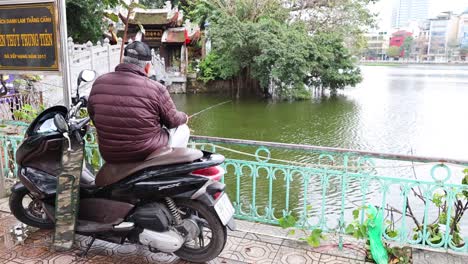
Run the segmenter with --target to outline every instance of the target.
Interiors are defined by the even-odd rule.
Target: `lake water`
[[[459,158],[468,158],[468,66],[411,65],[398,67],[362,66],[363,82],[353,88],[347,88],[337,96],[298,102],[270,102],[259,99],[244,99],[215,108],[193,118],[190,123],[196,134],[223,137],[304,144],[406,154],[412,152],[417,155]],[[175,95],[175,101],[178,107],[190,114],[227,99],[226,98],[204,95]]]
[[[413,154],[417,155],[468,159],[468,66],[411,65],[394,67],[378,66],[362,66],[363,82],[353,88],[347,88],[336,96],[324,96],[309,101],[291,102],[275,102],[258,99],[242,99],[217,107],[195,117],[189,122],[196,135],[200,135],[335,147],[400,154]],[[231,98],[206,95],[175,95],[174,99],[179,109],[191,114]],[[297,196],[297,193],[303,193],[304,189],[297,180],[292,189],[291,207],[301,211],[304,200],[313,206],[316,213],[321,207],[321,188],[317,181],[311,183],[308,189],[308,197]],[[340,205],[341,190],[339,177],[332,177],[327,191],[326,212],[328,219],[336,224]],[[346,194],[346,209],[353,209],[361,204],[362,192],[359,182],[350,182]],[[273,186],[274,199],[273,206],[279,211],[285,208],[284,180],[276,178],[278,183]],[[256,183],[257,187],[256,200],[260,207],[268,203],[268,181],[259,177]],[[242,176],[240,196],[240,201],[249,204],[252,197],[252,178]],[[401,191],[399,186],[393,186],[387,195],[394,207],[402,209]],[[370,185],[366,196],[372,204],[380,204],[382,193],[376,185]],[[413,170],[407,168],[390,171],[390,176],[413,177]],[[429,175],[430,167],[419,167],[414,170],[419,179],[431,179]],[[410,199],[416,215],[422,217],[424,205],[414,197]],[[231,176],[227,181],[231,197],[235,197],[235,179]],[[460,183],[462,168],[456,167],[452,177],[456,183]],[[288,155],[284,156],[298,160],[307,160],[306,156]],[[461,223],[463,229],[468,230],[468,216]],[[437,208],[433,206],[428,210],[432,216],[436,217]],[[348,210],[346,218],[351,219]]]

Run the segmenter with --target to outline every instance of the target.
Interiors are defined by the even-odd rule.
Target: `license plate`
[[[226,225],[232,217],[233,216],[235,211],[234,208],[231,203],[227,194],[223,194],[219,199],[214,206],[215,210],[219,217],[223,225]]]

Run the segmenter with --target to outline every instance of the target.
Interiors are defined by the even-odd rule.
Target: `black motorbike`
[[[203,262],[211,260],[218,256],[224,248],[227,237],[227,227],[234,230],[234,209],[225,191],[225,185],[195,172],[222,164],[225,158],[221,155],[187,148],[166,148],[151,154],[145,161],[119,164],[104,164],[94,177],[91,165],[85,165],[80,178],[79,209],[75,232],[93,238],[86,251],[85,255],[95,238],[119,244],[130,243],[148,246],[151,251],[173,253],[182,259],[195,262]],[[79,144],[86,144],[85,136],[89,128],[90,117],[79,118],[78,114],[81,108],[87,105],[86,97],[79,97],[79,88],[70,109],[63,106],[54,106],[41,113],[30,125],[26,132],[24,140],[16,154],[20,182],[13,186],[9,202],[11,211],[17,219],[28,225],[42,229],[53,229],[55,220],[55,199],[57,187],[57,179],[62,167],[62,151],[72,145]],[[79,74],[78,84],[92,81],[96,75],[93,71],[85,70]]]

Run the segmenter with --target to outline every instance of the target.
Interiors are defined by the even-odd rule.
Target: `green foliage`
[[[355,209],[352,213],[353,217],[353,222],[347,225],[345,229],[345,233],[354,237],[358,239],[366,239],[368,238],[367,225],[367,221],[361,224],[359,220],[359,217],[363,208],[364,207],[360,207]]]
[[[46,108],[42,105],[36,108],[29,104],[24,104],[21,109],[17,110],[14,111],[13,114],[16,120],[19,121],[23,121],[29,123],[33,121],[42,111]]]
[[[73,38],[74,42],[79,43],[84,43],[88,41],[96,42],[102,38],[103,31],[107,27],[105,26],[102,18],[105,8],[110,4],[116,4],[111,1],[78,0],[66,0],[67,21],[68,35]]]
[[[414,38],[411,36],[405,38],[404,42],[401,47],[401,51],[405,52],[404,53],[404,57],[407,58],[410,56],[411,50],[413,46],[413,44]]]
[[[464,185],[468,185],[468,169],[466,169],[462,172],[464,172],[464,178],[462,180],[462,184]],[[468,191],[464,190],[462,193],[465,197],[466,198],[468,199]]]
[[[376,2],[373,0],[344,0],[314,1],[302,0],[292,1],[270,0],[192,0],[194,1],[182,0],[179,5],[189,19],[199,23],[203,26],[205,21],[215,19],[223,15],[234,17],[243,22],[258,22],[263,19],[268,18],[286,24],[290,24],[295,21],[303,21],[308,32],[319,33],[332,33],[337,34],[345,40],[346,44],[355,55],[360,49],[365,46],[366,40],[363,35],[367,28],[375,24],[375,15],[369,9],[370,3]]]
[[[407,247],[402,248],[394,247],[386,247],[387,251],[390,256],[393,256],[393,260],[389,262],[391,263],[408,264],[412,263],[411,260],[411,249]],[[395,261],[397,260],[398,262]]]
[[[401,53],[401,49],[399,47],[395,46],[390,46],[387,50],[386,52],[387,56],[394,58],[400,57]]]
[[[221,70],[218,63],[217,64],[218,56],[213,52],[211,53],[210,53],[202,60],[198,66],[200,70],[200,71],[198,75],[198,79],[206,83],[209,81],[219,79],[221,78],[220,75]]]
[[[213,20],[210,30],[210,34],[213,44],[213,52],[217,55],[205,59],[201,73],[201,80],[224,79],[233,79],[243,75],[258,80],[263,91],[267,91],[270,86],[274,84],[273,96],[285,99],[305,99],[310,98],[308,85],[317,86],[334,90],[343,88],[348,85],[355,85],[361,81],[360,71],[354,64],[348,51],[344,46],[343,39],[334,33],[322,33],[310,36],[304,24],[299,22],[288,24],[266,16],[256,21],[243,21],[235,16],[220,16]]]
[[[128,10],[133,9],[138,7],[142,8],[146,7],[143,4],[134,2],[134,1],[129,5],[123,0],[66,0],[67,23],[68,35],[73,38],[74,42],[79,43],[84,43],[88,41],[95,43],[103,38],[103,32],[107,30],[107,25],[103,19],[104,16],[115,22],[118,22],[118,14],[106,13],[105,10],[121,5]]]
[[[370,11],[371,4],[377,1],[372,0],[337,0],[319,1],[298,0],[289,2],[295,12],[291,14],[296,18],[302,18],[307,25],[309,31],[316,33],[331,33],[336,34],[344,39],[347,47],[351,50],[353,54],[358,54],[363,47],[365,47],[366,41],[363,35],[368,28],[375,25],[375,19],[376,15]]]
[[[165,4],[165,0],[141,0],[138,2],[147,8],[155,9],[162,8],[164,5]]]
[[[310,235],[305,238],[299,239],[305,241],[312,247],[316,247],[320,246],[320,243],[322,239],[326,239],[325,238],[322,233],[322,230],[320,229],[314,229],[310,234]]]
[[[323,235],[323,230],[322,230],[318,228],[312,230],[309,234],[303,230],[306,236],[299,239],[306,242],[311,246],[314,247],[318,247],[320,244],[321,240],[326,239],[327,238]],[[291,229],[287,232],[292,235],[296,234],[297,219],[292,215],[287,215],[277,220],[279,224],[283,229],[287,229],[289,228]],[[309,206],[307,206],[307,214],[310,214],[312,208],[309,204]]]
[[[34,82],[37,82],[41,80],[42,79],[40,75],[22,75],[18,78],[15,78],[13,82],[14,85],[16,89],[20,89],[27,90],[32,88],[34,87],[31,87]]]
[[[461,235],[460,222],[468,208],[468,191],[464,190],[455,194],[451,210],[449,210],[449,201],[447,198],[447,192],[444,190],[433,193],[431,201],[438,209],[438,214],[436,220],[428,225],[427,223],[426,231],[429,237],[429,241],[435,244],[440,243],[448,231],[451,238],[451,243],[458,247],[464,245],[465,242]],[[413,238],[414,240],[418,239],[419,233],[423,231],[423,226],[416,224],[417,225],[413,230]],[[468,169],[463,170],[464,176],[461,182],[464,186],[468,184]],[[414,215],[412,215],[412,219],[416,219]],[[448,226],[448,228],[440,228]]]
[[[318,49],[310,59],[318,62],[313,69],[311,78],[309,78],[309,84],[324,88],[328,88],[335,92],[338,89],[342,89],[347,86],[354,86],[363,80],[360,71],[360,70],[352,59],[348,50],[344,47],[342,38],[338,34],[330,33],[321,33],[323,34],[318,34],[313,38]]]
[[[284,229],[288,228],[293,227],[296,225],[297,221],[295,217],[291,215],[287,215],[286,217],[281,218],[278,220],[280,227],[284,228]]]

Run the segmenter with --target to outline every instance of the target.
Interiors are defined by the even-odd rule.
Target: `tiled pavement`
[[[241,221],[237,221],[239,231],[230,232],[226,246],[221,255],[209,263],[289,263],[293,264],[308,263],[356,263],[365,264],[362,246],[356,241],[345,241],[345,247],[343,251],[338,250],[336,239],[330,237],[318,248],[313,249],[301,242],[296,240],[294,236],[287,236],[283,230],[275,227]],[[27,264],[54,263],[58,264],[73,263],[160,263],[188,263],[180,260],[177,257],[163,253],[153,253],[141,246],[129,245],[117,245],[98,240],[94,244],[85,259],[76,256],[85,246],[89,238],[81,236],[77,236],[76,246],[71,251],[63,252],[53,252],[49,250],[52,240],[52,233],[39,230],[31,233],[24,245],[14,245],[8,231],[18,221],[7,212],[8,208],[5,199],[0,201],[0,223],[0,263]],[[413,254],[414,263],[449,263],[454,264],[468,263],[468,260],[455,256],[416,250]]]

